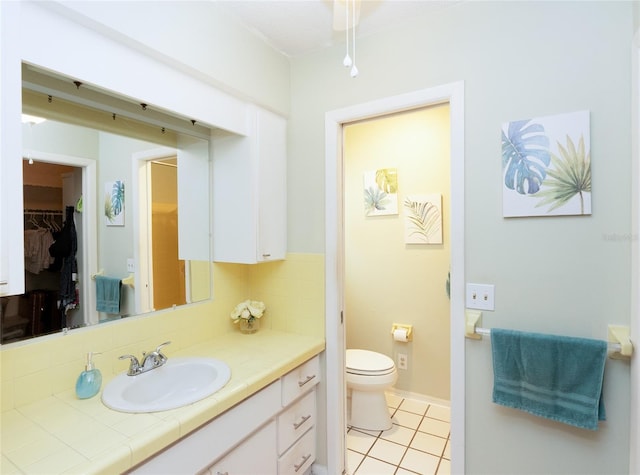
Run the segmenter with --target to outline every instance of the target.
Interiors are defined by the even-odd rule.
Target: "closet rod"
[[[62,215],[64,211],[60,210],[42,209],[24,209],[24,214],[51,214]]]

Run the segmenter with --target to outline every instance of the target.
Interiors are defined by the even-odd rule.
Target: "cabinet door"
[[[22,152],[20,115],[21,111],[21,65],[20,48],[2,41],[0,45],[0,69],[2,76],[0,83],[0,296],[20,294],[24,293],[24,264],[22,202]],[[17,29],[20,23],[16,21],[20,13],[20,2],[0,2],[0,30],[7,32],[6,37],[19,37]]]
[[[240,475],[273,474],[277,473],[277,468],[278,462],[276,452],[276,425],[273,420],[260,429],[208,469],[209,475]]]
[[[259,199],[258,204],[258,246],[256,259],[259,263],[274,260],[280,260],[285,259],[287,226],[286,218],[287,198],[286,189],[287,185],[286,174],[286,121],[282,118],[265,110],[258,110],[256,127]]]
[[[281,117],[252,106],[247,112],[249,124],[247,136],[224,133],[214,134],[213,141],[213,244],[214,261],[250,264],[284,259],[286,251],[286,185],[286,121]]]

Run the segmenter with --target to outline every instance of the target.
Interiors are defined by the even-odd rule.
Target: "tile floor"
[[[450,474],[450,408],[387,393],[386,398],[392,417],[393,427],[389,430],[375,432],[349,428],[347,434],[347,454],[348,474],[353,475],[446,475]]]

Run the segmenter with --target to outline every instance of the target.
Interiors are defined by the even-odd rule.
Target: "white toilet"
[[[385,390],[393,386],[397,380],[398,374],[393,360],[387,356],[373,351],[358,349],[346,349],[346,374],[347,390],[351,393],[350,414],[348,410],[348,426],[375,431],[381,431],[391,429],[392,423],[385,397]]]

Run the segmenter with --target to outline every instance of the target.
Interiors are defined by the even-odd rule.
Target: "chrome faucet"
[[[164,347],[172,342],[167,341],[158,346],[154,351],[147,353],[143,351],[143,356],[142,363],[139,362],[138,358],[133,355],[128,354],[120,356],[119,359],[124,359],[128,358],[131,360],[127,375],[132,376],[138,375],[162,366],[167,362],[168,358],[160,351]]]

